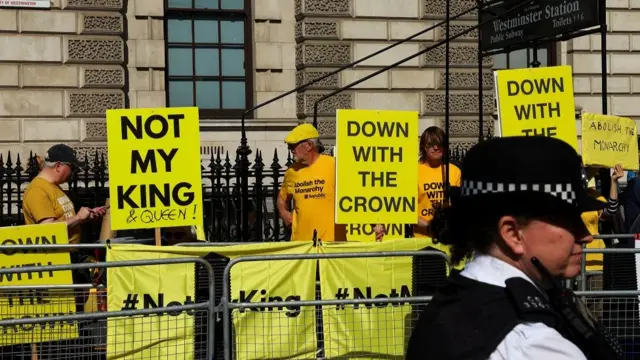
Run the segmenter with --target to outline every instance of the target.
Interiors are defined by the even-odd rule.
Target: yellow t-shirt
[[[308,166],[293,164],[285,173],[283,183],[280,190],[280,197],[286,200],[292,197],[294,205],[291,241],[313,241],[313,232],[317,229],[317,238],[323,241],[346,241],[346,225],[335,225],[335,158],[325,155],[320,155],[312,165]]]
[[[443,167],[441,166],[434,168],[426,164],[418,164],[418,214],[423,220],[432,221],[434,214],[434,203],[442,203],[444,196],[444,180]],[[461,180],[461,172],[459,168],[453,164],[449,164],[449,186],[460,186]],[[433,235],[423,229],[413,226],[414,237],[420,238],[431,237]],[[450,246],[439,243],[434,243],[429,246],[444,252],[444,253],[451,257]],[[466,262],[464,261],[454,265],[454,268],[459,270],[463,269]]]
[[[26,225],[38,224],[41,221],[48,218],[52,218],[57,222],[66,220],[76,215],[73,204],[61,188],[40,177],[35,177],[25,190],[23,201],[23,212]],[[80,241],[81,231],[80,225],[68,230],[69,243],[77,243]]]
[[[599,231],[599,222],[602,210],[598,211],[583,212],[581,216],[584,223],[591,235],[598,235]],[[595,254],[586,254],[585,258],[586,262],[586,271],[603,271],[603,254],[593,253]],[[585,248],[592,249],[605,249],[605,242],[601,239],[594,239],[591,243],[587,244]],[[593,188],[589,188],[587,191],[590,196],[602,202],[606,202],[606,199]]]
[[[432,221],[434,214],[434,203],[442,203],[444,195],[443,167],[441,166],[434,168],[426,164],[419,164],[418,173],[418,215],[423,219],[427,221]],[[453,164],[449,164],[449,186],[460,186],[461,178],[461,172],[459,168]],[[414,225],[414,237],[431,237],[431,235]]]

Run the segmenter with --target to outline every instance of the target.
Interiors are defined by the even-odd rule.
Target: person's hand
[[[104,216],[106,212],[106,207],[104,206],[100,206],[102,207],[97,207],[90,210],[91,212],[91,219],[99,218],[100,217]]]
[[[91,218],[92,214],[91,209],[90,209],[86,207],[82,207],[77,213],[76,215],[79,220],[81,221],[85,221]]]
[[[375,231],[376,241],[378,242],[382,241],[383,237],[384,237],[385,229],[384,225],[380,224],[376,224],[378,225],[375,225]]]
[[[293,219],[293,216],[291,212],[283,212],[281,215],[282,218],[285,226],[290,227],[292,223]]]
[[[620,164],[616,164],[613,170],[614,170],[611,176],[611,181],[615,182],[622,178],[624,174],[624,171],[621,165]]]

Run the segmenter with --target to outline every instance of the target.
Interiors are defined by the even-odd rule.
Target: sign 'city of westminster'
[[[482,10],[481,21],[486,22],[481,29],[481,51],[505,48],[526,42],[560,35],[600,25],[599,16],[599,0],[534,0],[528,5],[519,10],[504,14],[518,5],[521,0],[509,0]]]

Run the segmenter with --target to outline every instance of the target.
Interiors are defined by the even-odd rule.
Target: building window
[[[531,47],[527,49],[522,49],[506,53],[498,54],[493,56],[493,70],[511,69],[531,67],[531,64],[534,60],[534,51]],[[552,66],[556,65],[555,43],[550,45],[537,48],[537,59],[540,63],[540,67],[548,66]]]
[[[251,34],[249,0],[165,0],[166,11],[165,22],[167,49],[167,102],[170,107],[187,106],[199,106],[201,117],[220,118],[228,118],[239,117],[252,103],[252,83]]]

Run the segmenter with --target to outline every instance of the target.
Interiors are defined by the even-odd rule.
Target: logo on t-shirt
[[[65,195],[66,196],[59,197],[57,200],[59,204],[60,204],[62,208],[64,213],[65,219],[69,219],[73,217],[74,215],[74,207],[73,203],[71,203],[70,199]]]
[[[316,179],[312,180],[307,180],[294,183],[294,194],[303,194],[305,199],[322,199],[326,197],[326,195],[323,191],[325,187],[325,180],[321,179]]]

